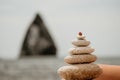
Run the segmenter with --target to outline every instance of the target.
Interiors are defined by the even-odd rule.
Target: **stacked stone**
[[[89,46],[90,45],[90,41],[88,41],[86,40],[84,34],[83,36],[81,32],[79,32],[78,36],[77,34],[77,39],[73,40],[72,43],[75,46],[69,50],[70,55],[66,57],[65,57],[64,61],[69,64],[71,65],[61,67],[58,71],[58,72],[62,78],[62,80],[93,80],[93,79],[98,77],[102,72],[102,69],[97,65],[92,62],[95,62],[97,58],[96,56],[91,53],[94,52],[94,49]]]

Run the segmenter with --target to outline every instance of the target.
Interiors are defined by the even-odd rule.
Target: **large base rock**
[[[102,70],[98,65],[94,64],[74,64],[76,65],[72,65],[64,66],[59,69],[58,68],[58,72],[63,79],[68,80],[91,80],[99,76],[102,72]]]

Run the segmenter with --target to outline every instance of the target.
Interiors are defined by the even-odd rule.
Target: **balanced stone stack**
[[[89,46],[90,45],[90,41],[88,41],[86,40],[84,34],[83,36],[81,32],[79,32],[78,36],[77,34],[77,39],[73,40],[72,43],[75,46],[69,50],[70,55],[66,57],[65,57],[64,61],[69,64],[66,66],[64,66],[58,69],[58,72],[62,79],[63,80],[92,80],[96,78],[102,73],[102,69],[96,64],[92,63],[95,62],[97,58],[96,56],[91,53],[94,52],[94,49]]]

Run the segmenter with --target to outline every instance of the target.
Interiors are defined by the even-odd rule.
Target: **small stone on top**
[[[85,40],[85,36],[81,33],[83,32],[79,32],[77,36],[77,39],[81,40]]]
[[[82,32],[79,32],[79,35],[82,36]]]

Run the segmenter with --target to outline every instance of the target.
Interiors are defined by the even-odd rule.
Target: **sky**
[[[120,0],[0,0],[0,34],[1,38],[0,45],[0,51],[1,57],[6,57],[6,56],[10,50],[10,54],[15,55],[16,53],[19,54],[19,49],[20,51],[22,40],[23,42],[24,35],[34,17],[36,13],[40,13],[41,14],[43,19],[51,33],[58,47],[58,56],[63,57],[67,55],[68,55],[67,49],[68,50],[71,46],[72,48],[71,40],[75,38],[76,38],[76,34],[80,31],[81,31],[86,35],[87,39],[91,41],[91,46],[93,46],[96,50],[95,54],[101,57],[110,57],[114,56],[116,57],[120,56],[120,51],[119,47],[120,43],[119,44],[120,38],[120,4]],[[14,46],[12,47],[8,46],[10,45]],[[8,49],[7,51],[5,50]],[[14,56],[15,57],[18,55]]]

